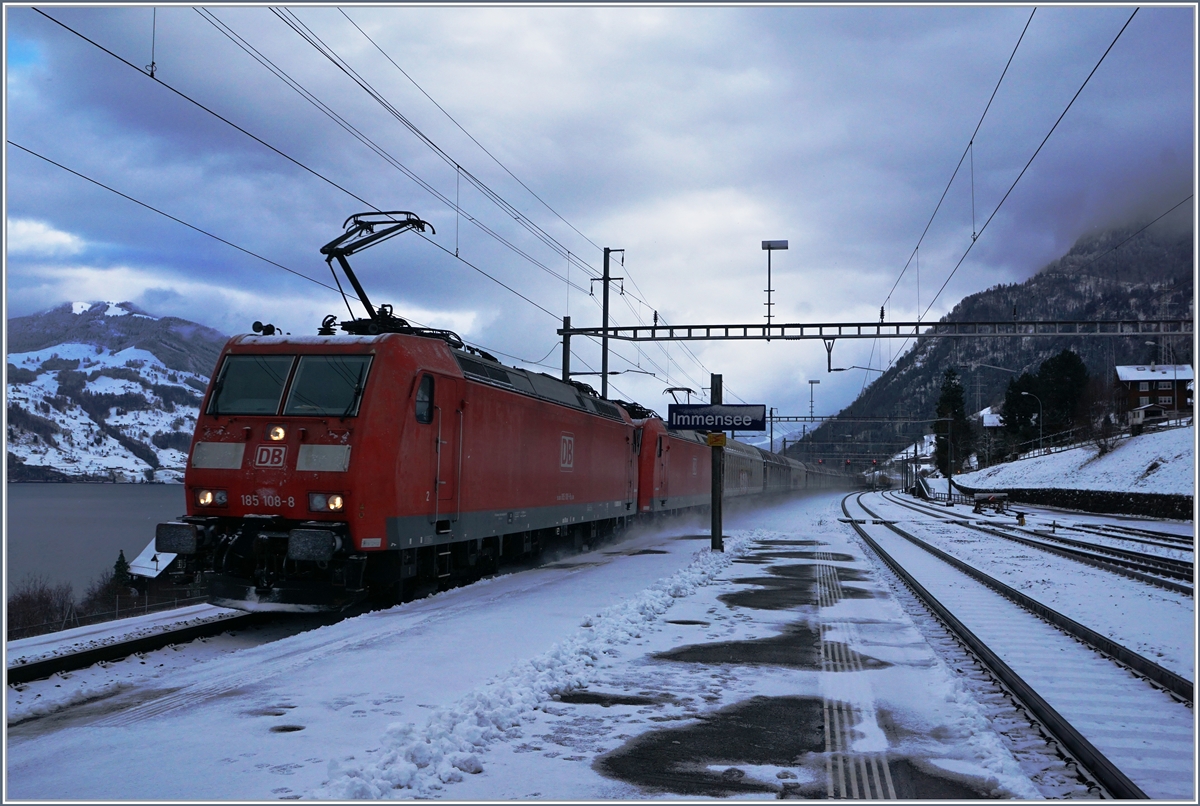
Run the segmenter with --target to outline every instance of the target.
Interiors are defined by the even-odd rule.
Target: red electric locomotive
[[[292,337],[255,322],[256,335],[236,336],[226,344],[202,404],[186,469],[187,515],[156,528],[155,550],[180,558],[168,568],[180,580],[207,576],[212,602],[248,610],[329,610],[372,598],[383,604],[413,597],[421,586],[441,587],[493,571],[503,559],[534,556],[553,539],[577,548],[619,532],[636,518],[706,506],[711,492],[711,452],[697,432],[668,431],[661,420],[636,404],[624,404],[640,416],[636,424],[622,406],[601,398],[588,386],[504,365],[449,332],[413,327],[384,305],[374,309],[344,257],[405,230],[429,226],[409,212],[353,215],[344,234],[321,249],[329,262],[337,258],[370,317],[338,323],[346,335],[334,335],[335,317],[327,317],[316,337]],[[725,489],[729,497],[805,486],[804,465],[731,441],[727,450]]]
[[[493,571],[502,557],[534,553],[548,537],[566,535],[577,545],[619,530],[635,512],[637,484],[634,426],[621,408],[548,376],[508,367],[429,336],[390,333],[373,336],[239,336],[227,343],[198,421],[186,477],[188,516],[158,527],[157,550],[200,556],[200,566],[212,568],[211,597],[215,603],[251,609],[337,609],[365,597],[369,587],[386,598],[412,594],[417,580],[435,581]]]

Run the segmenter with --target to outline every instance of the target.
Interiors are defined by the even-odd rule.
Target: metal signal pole
[[[601,375],[601,398],[608,399],[609,337],[608,333],[609,321],[609,289],[612,279],[623,280],[623,278],[611,278],[610,273],[610,253],[615,252],[624,252],[624,249],[613,249],[607,247],[603,249],[602,301],[604,333],[601,338],[602,344]]]
[[[571,316],[563,316],[563,330],[564,332],[562,344],[562,379],[565,383],[570,381],[570,342]]]
[[[715,552],[723,552],[723,532],[722,514],[724,470],[724,447],[715,446],[711,448],[712,463],[711,534],[711,550]],[[722,375],[713,373],[711,377],[710,388],[710,404],[715,405],[723,404]]]

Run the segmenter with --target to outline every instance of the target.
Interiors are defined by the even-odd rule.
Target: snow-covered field
[[[727,552],[713,555],[695,524],[636,535],[616,545],[256,646],[209,651],[209,643],[164,650],[8,690],[8,798],[187,800],[373,797],[475,799],[624,799],[705,794],[773,797],[786,788],[824,798],[834,784],[827,716],[843,713],[845,750],[850,758],[909,771],[894,780],[898,795],[920,796],[1030,798],[1064,794],[1034,787],[1031,768],[1047,762],[1026,746],[1019,761],[985,705],[927,643],[845,524],[837,523],[839,494],[824,493],[729,517]],[[758,758],[760,741],[701,741],[712,725],[737,725],[773,709],[780,714],[816,714],[812,724],[785,720],[763,734],[791,749]],[[693,790],[668,780],[655,787],[627,772],[643,752],[658,753]],[[846,663],[830,665],[829,651]]]
[[[998,489],[1047,488],[1194,495],[1196,434],[1194,426],[1149,433],[1119,441],[1113,450],[1101,457],[1094,446],[1085,446],[1058,453],[996,465],[977,472],[955,475],[954,481],[966,487],[985,490]]]

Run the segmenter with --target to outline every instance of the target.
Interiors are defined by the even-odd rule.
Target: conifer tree
[[[954,368],[947,368],[944,372],[936,413],[939,421],[934,423],[935,439],[935,461],[938,468],[943,474],[949,473],[952,461],[956,470],[962,467],[972,450],[973,444],[971,428],[966,416],[964,392],[959,374]]]
[[[113,584],[121,586],[128,586],[131,580],[128,563],[125,558],[122,550],[120,550],[119,556],[114,564],[113,579]]]

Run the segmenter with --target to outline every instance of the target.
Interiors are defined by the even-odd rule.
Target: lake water
[[[11,587],[28,575],[45,575],[52,585],[70,581],[77,601],[81,599],[92,581],[106,569],[111,569],[121,550],[130,563],[154,537],[156,524],[174,519],[186,512],[184,485],[149,484],[9,483],[7,487],[5,546],[7,584]]]

